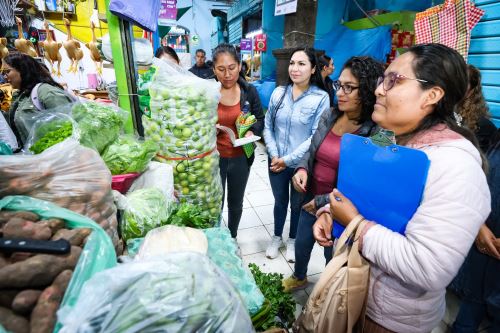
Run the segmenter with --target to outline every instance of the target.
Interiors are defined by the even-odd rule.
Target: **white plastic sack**
[[[19,148],[18,145],[17,140],[14,134],[3,115],[1,113],[0,115],[0,141],[2,141],[10,146],[13,151],[17,150]]]
[[[139,189],[148,188],[156,188],[163,192],[167,200],[171,201],[175,200],[174,194],[174,190],[173,167],[167,164],[153,161],[151,161],[148,165],[147,169],[136,179],[128,191],[131,192]]]
[[[63,326],[59,333],[130,333],[139,332],[143,333],[164,332],[232,332],[245,333],[254,331],[249,315],[238,293],[225,274],[214,265],[207,256],[192,252],[179,252],[166,255],[163,259],[130,262],[96,274],[86,283],[81,292],[86,297],[80,297],[72,310],[61,318]]]
[[[181,227],[173,225],[169,225],[154,229],[148,232],[143,242],[135,259],[137,260],[141,260],[149,258],[153,258],[156,256],[161,257],[169,253],[176,252],[186,252],[191,251],[206,255],[208,248],[208,241],[203,231],[197,229],[186,227]]]
[[[134,46],[134,58],[138,65],[151,65],[154,57],[153,48],[151,44],[148,39],[142,38],[135,38],[133,48]],[[111,47],[110,37],[108,33],[102,37],[102,51],[106,59],[113,62],[113,57]]]

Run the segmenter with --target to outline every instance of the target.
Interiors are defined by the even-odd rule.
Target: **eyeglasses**
[[[389,72],[383,76],[379,77],[377,81],[377,87],[381,84],[383,84],[383,88],[386,92],[387,91],[393,88],[395,84],[398,80],[415,80],[415,81],[427,83],[428,81],[420,79],[414,78],[410,78],[395,72]]]
[[[11,70],[12,69],[2,68],[4,69],[0,69],[0,75],[4,75],[5,76],[9,74]]]
[[[339,82],[338,80],[333,82],[333,86],[337,91],[341,89],[343,90],[344,94],[348,95],[348,94],[352,93],[352,91],[359,88],[358,86],[353,86],[349,84],[342,85],[340,81]]]

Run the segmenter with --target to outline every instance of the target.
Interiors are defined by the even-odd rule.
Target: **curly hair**
[[[371,57],[365,56],[359,57],[350,57],[344,65],[342,70],[349,69],[354,77],[359,81],[359,85],[358,92],[362,109],[357,122],[359,124],[363,124],[365,121],[370,120],[373,112],[376,100],[375,91],[377,87],[377,81],[379,77],[383,76],[384,70],[384,65]]]
[[[465,127],[466,126],[473,132],[477,130],[478,122],[481,118],[489,118],[489,109],[482,93],[481,74],[479,70],[472,65],[468,65],[467,71],[468,77],[468,90],[466,96],[461,104],[457,107],[457,112],[463,119]]]
[[[21,79],[21,83],[20,92],[23,93],[30,94],[34,86],[39,83],[45,83],[64,89],[61,85],[56,82],[51,76],[47,68],[30,56],[22,53],[16,52],[8,55],[3,61],[20,73]]]

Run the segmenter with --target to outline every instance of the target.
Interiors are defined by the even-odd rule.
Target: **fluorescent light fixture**
[[[253,31],[246,34],[245,37],[246,38],[253,38],[255,36],[263,33],[262,29],[258,29],[258,30]]]

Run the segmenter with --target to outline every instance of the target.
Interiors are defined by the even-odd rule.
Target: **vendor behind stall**
[[[63,87],[53,80],[47,68],[30,56],[20,53],[11,53],[2,61],[2,74],[6,81],[11,84],[13,89],[18,90],[14,94],[12,103],[10,109],[6,118],[14,133],[15,134],[20,146],[23,146],[27,139],[31,127],[36,120],[36,116],[38,112],[48,109],[52,109],[68,103],[72,102],[73,98],[63,88]]]

